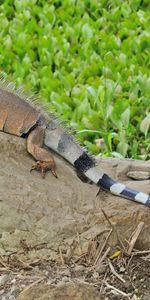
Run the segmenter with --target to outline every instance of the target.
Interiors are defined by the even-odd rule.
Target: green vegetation
[[[88,148],[93,153],[102,153],[108,156],[122,156],[146,159],[150,158],[149,150],[150,126],[150,8],[149,0],[60,0],[6,0],[0,2],[0,22],[1,26],[0,37],[0,69],[4,75],[9,74],[18,85],[24,83],[28,90],[39,92],[43,100],[49,102],[56,110],[77,132],[77,136]]]

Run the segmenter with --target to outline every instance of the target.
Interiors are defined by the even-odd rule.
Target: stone
[[[103,296],[101,296],[97,289],[93,287],[89,284],[81,284],[73,282],[65,284],[62,284],[56,287],[51,287],[44,285],[35,286],[27,291],[24,292],[15,300],[58,300],[62,299],[67,300],[104,300]]]
[[[137,203],[112,195],[109,193],[101,190],[98,197],[96,197],[98,189],[94,184],[90,185],[82,182],[77,176],[73,168],[65,161],[61,158],[55,155],[55,159],[57,168],[58,179],[54,178],[51,173],[47,173],[44,181],[40,174],[36,172],[29,173],[33,160],[26,150],[26,140],[0,132],[0,234],[0,255],[5,255],[17,251],[27,250],[27,256],[33,259],[50,257],[57,259],[57,251],[58,247],[63,245],[63,252],[67,254],[67,259],[71,256],[79,256],[86,252],[89,246],[90,241],[100,235],[99,243],[103,244],[104,241],[110,228],[101,210],[102,207],[106,213],[117,228],[123,238],[129,239],[130,235],[140,222],[144,221],[144,228],[136,243],[136,247],[148,249],[150,246],[150,235],[149,231],[150,223],[150,209]],[[150,162],[136,161],[125,159],[100,158],[97,161],[101,168],[116,180],[120,181],[134,189],[149,193],[150,180],[142,180],[137,182],[128,178],[126,174],[130,170],[149,172],[150,168]],[[114,234],[110,238],[112,246],[118,243]],[[77,232],[80,233],[80,247],[78,247]]]

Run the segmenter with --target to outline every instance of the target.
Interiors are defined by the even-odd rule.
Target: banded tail
[[[53,150],[73,165],[76,169],[78,171],[82,173],[99,187],[103,188],[105,190],[109,191],[113,194],[133,201],[138,202],[150,207],[150,196],[142,192],[137,191],[127,187],[123,184],[113,180],[113,179],[106,174],[101,171],[96,165],[94,161],[80,146],[73,138],[72,136],[65,132],[62,128],[58,127],[54,120],[48,126],[45,132],[45,136],[44,143],[47,147]]]

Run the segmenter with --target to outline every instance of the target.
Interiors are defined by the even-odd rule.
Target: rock
[[[129,240],[131,234],[141,221],[145,223],[144,228],[137,241],[136,248],[150,248],[150,236],[149,232],[150,224],[150,209],[142,205],[110,194],[101,190],[98,197],[95,196],[98,190],[96,186],[83,183],[77,176],[72,167],[65,161],[56,155],[55,158],[57,169],[58,179],[54,178],[51,173],[47,173],[44,181],[38,172],[29,173],[33,160],[26,150],[26,140],[0,132],[0,255],[6,255],[16,251],[24,251],[27,257],[33,260],[47,258],[54,260],[61,259],[57,251],[59,246],[63,247],[62,254],[64,259],[69,260],[72,256],[81,257],[89,248],[89,243],[98,237],[100,246],[102,246],[110,228],[108,223],[101,210],[102,207],[117,229],[122,238]],[[126,175],[128,171],[137,170],[149,172],[150,168],[150,162],[146,162],[106,158],[98,160],[98,164],[110,175],[115,179],[120,181],[135,189],[149,193],[150,180],[138,181],[129,180]],[[118,242],[115,234],[112,234],[109,243],[114,247]]]
[[[149,172],[139,171],[131,171],[127,172],[127,177],[131,178],[135,180],[146,180],[150,178],[150,173]]]
[[[99,273],[95,271],[94,273],[93,271],[93,275],[92,275],[94,279],[98,279],[99,277]]]
[[[61,284],[60,286],[54,287],[50,287],[46,285],[42,285],[36,286],[32,288],[25,292],[22,292],[22,296],[21,293],[16,300],[58,300],[62,299],[67,300],[105,300],[95,288],[88,284],[81,284],[73,282],[65,284]]]
[[[1,275],[0,278],[0,286],[4,285],[8,280],[9,279],[9,275],[5,274],[3,275]]]
[[[78,272],[82,272],[85,271],[85,267],[82,265],[75,265],[74,270],[74,271]]]
[[[2,288],[1,298],[5,299],[30,300],[64,299],[73,300],[91,299],[96,300],[103,299],[95,287],[87,283],[81,283],[86,277],[88,267],[93,265],[96,258],[94,255],[98,255],[97,250],[101,250],[106,240],[110,227],[101,209],[103,209],[117,230],[118,233],[123,242],[130,241],[131,235],[137,227],[140,222],[144,222],[144,227],[136,242],[135,249],[149,249],[150,245],[150,209],[137,203],[110,194],[101,190],[97,198],[96,195],[98,190],[95,185],[84,184],[76,175],[72,167],[62,159],[55,155],[55,159],[57,166],[58,179],[56,179],[48,172],[44,181],[38,172],[29,173],[33,160],[26,150],[26,141],[22,139],[0,132],[0,254],[2,259],[14,269],[21,270],[27,267],[30,279],[23,281],[19,286],[20,279],[16,277],[17,282],[12,278],[8,289]],[[130,171],[150,172],[150,162],[137,161],[105,158],[100,158],[98,163],[102,169],[116,180],[118,180],[131,187],[140,191],[150,193],[150,180],[129,180],[126,174]],[[41,284],[36,282],[37,279],[32,278],[36,270],[32,266],[33,261],[36,268],[36,262],[41,262],[44,279]],[[107,247],[109,246],[113,254],[119,242],[114,231],[109,238]],[[90,279],[94,281],[105,272],[105,264],[96,265],[96,271]],[[71,282],[73,272],[77,274],[81,281]],[[69,267],[71,263],[74,267],[76,261],[81,265],[74,270]],[[8,282],[6,277],[1,277],[2,285]],[[58,273],[53,266],[58,266]],[[40,272],[40,264],[39,271],[37,267],[36,273]],[[66,265],[70,270],[65,270]],[[97,242],[99,249],[96,248]],[[127,242],[124,246],[128,246]]]
[[[62,277],[62,282],[66,282],[70,281],[69,277],[65,276]]]

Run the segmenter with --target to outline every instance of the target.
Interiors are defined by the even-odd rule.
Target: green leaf
[[[119,152],[124,158],[126,156],[128,148],[128,144],[124,142],[120,142],[117,146],[117,152]]]
[[[128,126],[130,118],[130,107],[128,107],[121,115],[121,120],[124,125],[124,126]]]
[[[147,136],[149,128],[150,128],[150,112],[142,121],[140,127],[141,133],[142,131],[145,135],[146,136]]]
[[[13,78],[17,85],[23,84],[30,91],[40,92],[41,98],[51,106],[78,131],[83,133],[78,135],[83,143],[87,145],[88,149],[96,153],[95,144],[96,139],[104,139],[105,147],[101,147],[101,155],[121,155],[141,159],[149,159],[150,148],[149,144],[150,134],[149,125],[150,105],[150,87],[149,58],[150,40],[149,23],[150,17],[149,0],[116,1],[103,1],[96,0],[88,1],[66,0],[62,1],[58,0],[51,1],[43,0],[14,0],[12,5],[12,0],[0,1],[0,68],[3,74],[8,74],[9,78]]]
[[[91,28],[88,23],[86,24],[84,24],[82,28],[82,34],[83,38],[86,38],[84,39],[88,38],[92,38],[93,34],[93,32]]]

